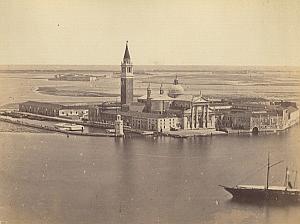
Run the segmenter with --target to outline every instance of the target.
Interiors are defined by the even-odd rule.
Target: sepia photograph
[[[300,219],[300,138],[299,112],[300,96],[300,1],[293,0],[34,0],[0,0],[0,224],[235,224],[298,224]]]

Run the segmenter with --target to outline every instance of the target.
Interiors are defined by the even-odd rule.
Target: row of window
[[[62,110],[61,114],[67,114],[68,115],[69,114],[73,114],[73,112],[71,111],[68,113],[67,111],[66,113],[63,111]],[[77,116],[78,112],[79,111],[75,111],[74,115],[75,113]],[[83,113],[83,112],[82,111],[82,113]]]
[[[161,125],[163,121],[164,125],[165,123],[165,122],[169,120],[170,123],[174,123],[175,121],[175,119],[173,118],[168,118],[170,119],[164,119],[162,120],[161,118],[160,123]]]

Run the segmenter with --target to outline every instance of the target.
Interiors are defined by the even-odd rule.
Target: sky
[[[0,0],[0,64],[39,64],[118,65],[122,59],[126,41],[129,40],[129,47],[133,63],[139,65],[285,65],[300,66],[300,1],[296,0],[170,0],[28,0]]]

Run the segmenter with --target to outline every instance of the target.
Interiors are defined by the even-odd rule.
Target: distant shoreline
[[[300,71],[300,66],[235,66],[227,65],[229,66],[217,65],[135,65],[135,73],[152,72],[226,72],[240,72],[248,74],[250,72],[296,72]],[[0,65],[0,73],[10,72],[17,73],[25,72],[38,73],[46,73],[69,72],[88,72],[92,73],[99,72],[120,72],[120,65]]]
[[[81,97],[119,97],[119,94],[106,93],[100,92],[85,91],[75,90],[60,90],[54,87],[39,87],[36,91],[42,94],[52,95],[57,96],[62,96]]]
[[[36,91],[41,94],[51,95],[56,96],[61,96],[80,97],[118,97],[121,95],[119,94],[110,93],[100,92],[91,91],[77,90],[70,90],[58,89],[54,87],[38,87],[38,88]],[[134,95],[134,97],[140,97],[140,95]]]

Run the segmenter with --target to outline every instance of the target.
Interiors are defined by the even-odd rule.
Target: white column
[[[195,127],[196,129],[199,128],[199,124],[198,115],[198,108],[196,105],[195,110]]]

